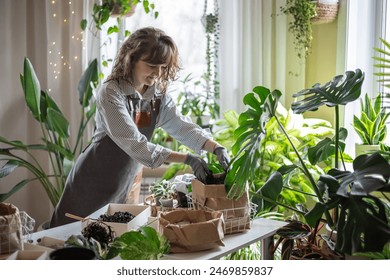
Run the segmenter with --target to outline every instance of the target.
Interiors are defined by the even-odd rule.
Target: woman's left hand
[[[216,155],[219,162],[224,170],[227,171],[230,160],[230,158],[226,149],[227,148],[221,147],[216,147],[213,153]]]

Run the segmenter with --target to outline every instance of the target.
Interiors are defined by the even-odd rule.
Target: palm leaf
[[[384,70],[390,68],[390,44],[385,40],[381,38],[379,38],[383,45],[383,48],[374,48],[374,50],[379,54],[375,56],[374,55],[373,59],[380,63],[374,64],[374,67],[378,69],[378,72],[375,72],[374,75],[379,77],[383,77],[383,79],[379,79],[378,82],[383,83],[383,86],[389,88],[390,86],[390,85],[388,77],[390,77],[390,73]]]

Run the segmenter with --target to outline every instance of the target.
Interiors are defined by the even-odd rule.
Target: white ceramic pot
[[[374,151],[378,151],[380,150],[380,146],[378,145],[371,145],[355,144],[355,157],[356,157],[363,154],[370,154],[374,152]]]
[[[173,208],[173,199],[164,199],[160,198],[160,200],[159,200],[161,204],[161,206],[168,208]]]

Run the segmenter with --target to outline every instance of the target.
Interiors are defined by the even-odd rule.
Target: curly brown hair
[[[137,30],[122,44],[115,59],[115,62],[111,73],[108,77],[106,81],[107,82],[111,80],[125,80],[132,84],[133,84],[134,73],[133,72],[134,66],[141,58],[148,63],[156,65],[161,64],[168,64],[162,70],[160,77],[157,78],[157,87],[161,93],[165,93],[170,81],[173,81],[177,79],[178,72],[181,68],[179,64],[179,56],[177,46],[171,37],[165,34],[165,32],[157,28],[151,27],[145,27]]]

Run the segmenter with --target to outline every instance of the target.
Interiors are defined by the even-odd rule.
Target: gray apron
[[[93,140],[91,144],[80,155],[67,178],[63,194],[54,212],[51,220],[50,227],[54,227],[76,221],[65,216],[65,212],[85,217],[109,203],[125,203],[128,194],[135,178],[141,168],[141,164],[132,158],[112,141],[108,135],[97,141]],[[127,109],[137,125],[139,131],[150,140],[156,125],[156,120],[160,110],[161,99],[155,96],[152,101],[144,100],[128,96],[127,105]]]

